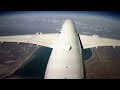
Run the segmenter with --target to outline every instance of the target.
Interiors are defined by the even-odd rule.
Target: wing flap
[[[111,46],[115,47],[116,46],[120,46],[120,40],[112,39],[95,36],[93,36],[83,35],[79,34],[79,36],[80,38],[84,49],[87,48],[97,47],[102,46]]]
[[[53,43],[56,41],[58,34],[54,33],[56,34],[42,34],[34,35],[35,34],[28,35],[21,35],[7,36],[1,36],[0,38],[0,42],[15,42],[26,43],[30,43],[39,45],[48,47],[52,48],[53,47]]]

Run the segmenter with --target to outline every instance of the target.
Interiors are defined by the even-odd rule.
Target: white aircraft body
[[[120,40],[111,39],[107,38],[100,37],[96,35],[91,36],[85,35],[83,35],[77,34],[74,22],[71,20],[66,20],[63,25],[60,33],[44,34],[39,33],[30,35],[25,35],[7,36],[1,36],[0,39],[1,43],[6,42],[17,42],[17,44],[22,43],[30,43],[39,45],[48,47],[53,48],[51,54],[50,58],[49,59],[48,64],[46,68],[45,77],[43,78],[48,79],[83,79],[85,78],[84,71],[84,64],[82,58],[82,49],[90,48],[94,47],[103,46],[111,46],[115,47],[116,46],[120,46]]]

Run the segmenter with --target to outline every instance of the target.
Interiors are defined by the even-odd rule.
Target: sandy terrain
[[[97,48],[93,48],[91,49],[93,54],[91,58],[89,60],[85,61],[86,79],[120,79],[120,47],[112,48],[114,47],[99,47],[96,49]],[[28,44],[24,44],[16,45],[16,43],[2,43],[4,44],[0,45],[0,77],[6,76],[10,74],[11,71],[12,73],[15,71],[15,67],[16,69],[21,66],[22,63],[26,61],[26,56],[29,56],[36,48],[36,46],[34,45]],[[22,79],[24,78],[18,75],[14,75],[14,74],[9,77],[6,78],[11,79]]]
[[[85,61],[86,77],[88,79],[120,79],[120,47],[112,48],[114,47],[98,47],[97,49],[95,48],[92,49],[93,53],[93,54],[92,58],[86,61]]]
[[[2,43],[4,44],[0,44],[0,78],[1,78],[5,77],[9,75],[15,71],[27,60],[28,60],[28,59],[33,52],[34,52],[37,47],[35,45],[29,44],[21,44],[17,45],[16,43]]]

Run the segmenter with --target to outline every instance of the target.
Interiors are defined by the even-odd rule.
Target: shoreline
[[[90,61],[93,57],[93,48],[91,48],[92,54],[92,55],[89,59],[84,61],[85,62]]]
[[[29,60],[35,52],[38,50],[38,48],[40,48],[41,46],[36,47],[30,54],[28,57],[26,57],[11,73],[6,74],[5,76],[0,77],[0,79],[3,79],[14,73],[18,68],[22,68],[25,65],[31,60]],[[25,64],[23,65],[23,64]],[[28,60],[28,61],[27,61]],[[22,65],[23,65],[23,66]]]

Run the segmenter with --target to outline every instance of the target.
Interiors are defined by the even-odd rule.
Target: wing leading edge
[[[89,48],[91,48],[101,46],[111,46],[115,47],[116,46],[120,46],[120,40],[113,39],[105,38],[97,36],[95,36],[83,35],[79,34],[80,39],[83,47],[84,49]]]
[[[35,44],[47,47],[53,48],[53,44],[56,39],[57,39],[58,34],[56,33],[54,34],[42,34],[34,35],[36,34],[26,35],[21,35],[7,36],[0,36],[0,42],[11,42],[24,43],[28,43]]]

